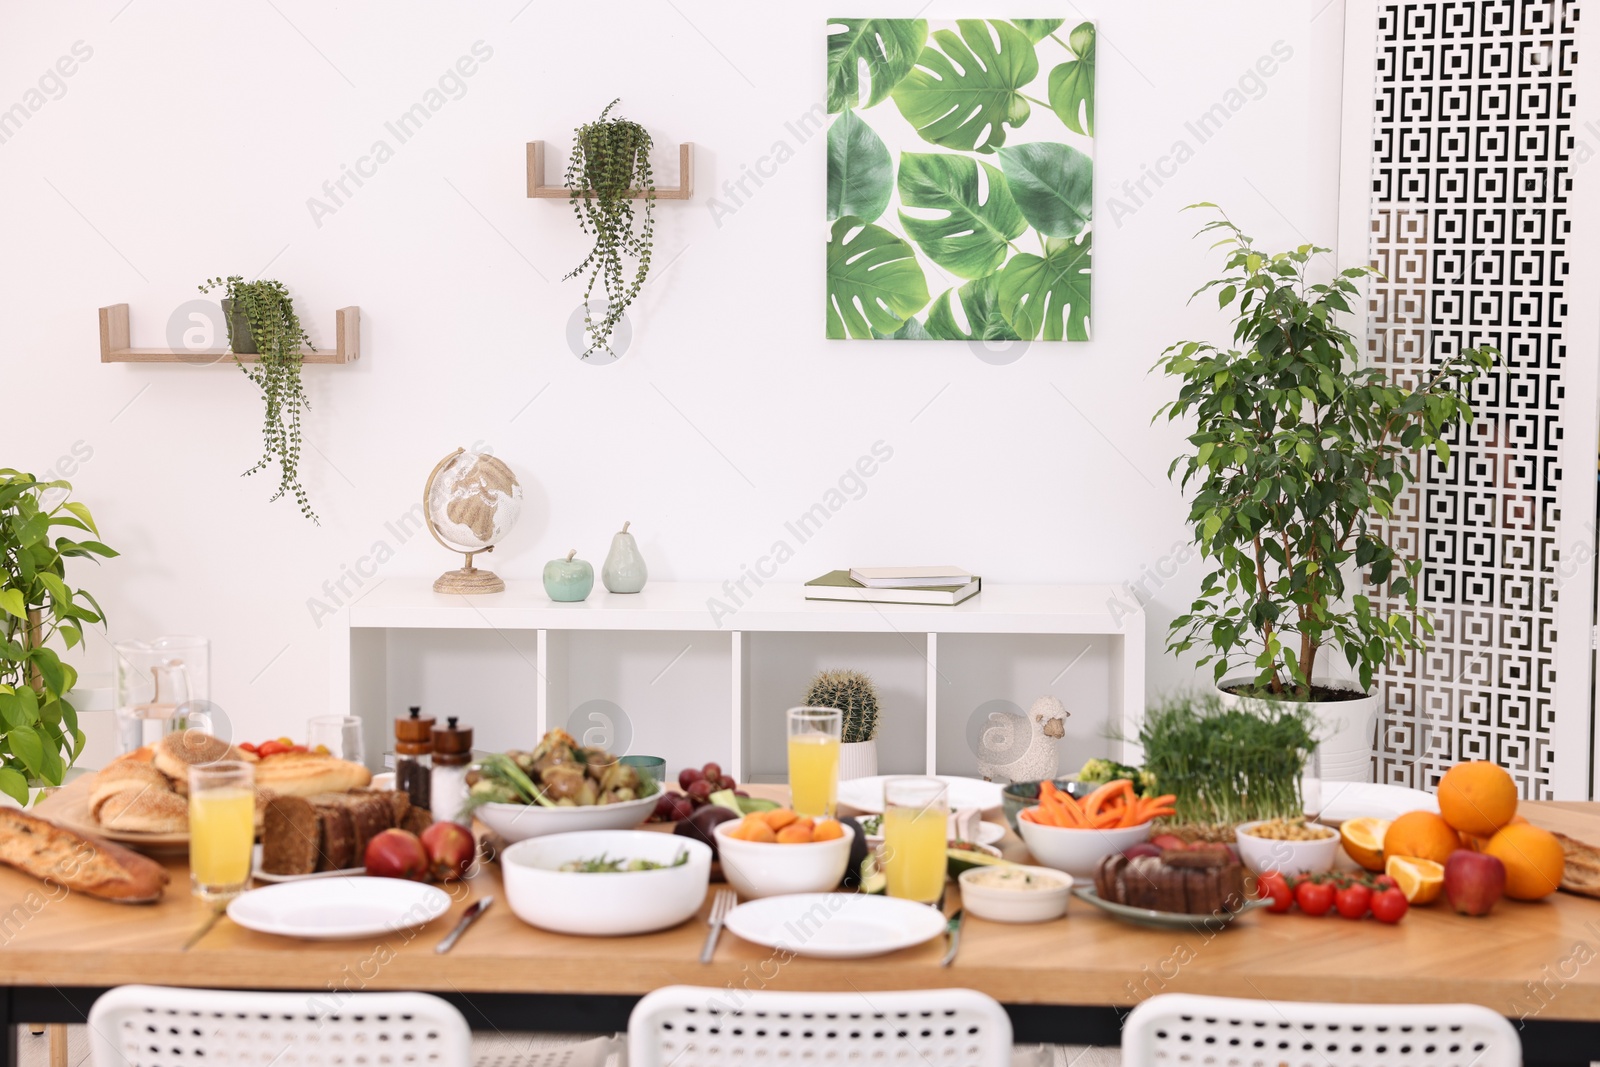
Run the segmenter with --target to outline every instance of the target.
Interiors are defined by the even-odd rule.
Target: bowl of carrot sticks
[[[1090,878],[1101,859],[1149,838],[1154,819],[1172,815],[1174,796],[1140,797],[1135,794],[1131,780],[1119,779],[1106,783],[1080,799],[1046,781],[1041,784],[1038,805],[1024,809],[1019,816],[1018,827],[1024,842],[1038,864],[1065,871],[1077,877]]]

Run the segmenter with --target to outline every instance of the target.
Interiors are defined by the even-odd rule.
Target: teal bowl
[[[1036,805],[1043,779],[1011,783],[1004,787],[1002,795],[1002,810],[1013,832],[1019,834],[1018,817],[1022,810]],[[1078,800],[1098,787],[1098,783],[1081,783],[1074,779],[1058,778],[1053,780],[1055,786]]]

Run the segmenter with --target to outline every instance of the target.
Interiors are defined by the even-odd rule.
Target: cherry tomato
[[[1379,874],[1374,877],[1373,881],[1379,890],[1397,887],[1394,879],[1386,874]]]
[[[278,740],[270,740],[260,744],[257,749],[257,754],[264,759],[290,750],[290,746]]]
[[[1270,900],[1267,910],[1271,913],[1280,914],[1288,912],[1294,903],[1294,895],[1288,884],[1282,875],[1276,872],[1268,872],[1261,875],[1258,881],[1257,897],[1261,899]]]
[[[237,746],[243,751],[252,753],[256,753],[258,747],[254,744],[249,742],[243,742]]]
[[[1334,887],[1330,883],[1304,881],[1295,890],[1295,902],[1306,915],[1321,916],[1326,915],[1333,906],[1335,897]]]
[[[1380,922],[1392,924],[1400,921],[1408,911],[1409,905],[1402,891],[1396,887],[1391,886],[1380,891],[1372,896],[1370,905],[1373,916]]]
[[[1357,883],[1338,890],[1335,897],[1336,908],[1341,916],[1348,919],[1362,919],[1368,913],[1373,894],[1367,886]]]

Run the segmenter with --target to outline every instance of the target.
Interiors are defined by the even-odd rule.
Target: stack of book
[[[805,599],[953,606],[977,594],[981,588],[981,578],[956,566],[855,568],[833,571],[805,584]]]

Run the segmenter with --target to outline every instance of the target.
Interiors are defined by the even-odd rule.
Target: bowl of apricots
[[[786,807],[748,815],[716,825],[715,832],[723,875],[744,900],[794,893],[821,892],[837,888],[846,871],[854,834],[853,829],[835,819],[803,817]]]

